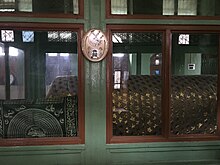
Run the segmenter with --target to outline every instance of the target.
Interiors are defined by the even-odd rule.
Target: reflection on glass
[[[2,43],[0,43],[0,71],[1,69],[0,76],[0,99],[4,99],[6,98],[5,89],[5,57],[4,44]]]
[[[1,79],[0,84],[0,99],[6,99],[6,82],[8,78],[8,80],[10,87],[10,99],[23,99],[24,97],[25,92],[24,87],[24,52],[21,50],[14,47],[9,46],[9,47],[1,43],[0,52],[1,50],[0,59],[0,65],[1,69],[0,78]],[[8,56],[8,61],[9,66],[8,71],[8,76],[6,72],[7,68],[5,67],[6,65],[6,60],[7,58],[4,56]],[[8,49],[8,53],[4,50]]]
[[[152,135],[161,135],[161,80],[160,71],[162,55],[161,53],[162,49],[162,33],[144,32],[135,33],[131,32],[127,32],[123,33],[112,33],[113,45],[113,56],[112,54],[113,66],[112,75],[113,81],[112,93],[113,127],[113,135],[118,136],[129,136]],[[156,59],[156,65],[154,64]]]
[[[1,116],[2,121],[8,121],[2,123],[2,132],[0,132],[0,138],[32,138],[55,137],[73,137],[78,136],[77,129],[78,131],[78,66],[77,43],[77,36],[76,32],[62,31],[57,32],[58,36],[61,37],[59,41],[53,42],[49,41],[48,31],[25,31],[21,30],[14,30],[13,32],[17,36],[13,38],[13,42],[10,42],[7,33],[0,43],[0,94],[1,114],[5,114]],[[75,35],[69,40],[69,33]],[[4,33],[8,30],[1,29]],[[35,36],[37,40],[34,39]]]
[[[121,85],[120,87],[121,83],[121,71],[114,71],[114,89],[120,89]]]
[[[45,77],[46,85],[46,96],[47,98],[56,97],[62,97],[70,95],[77,95],[77,75],[78,77],[77,68],[78,66],[77,61],[77,54],[63,53],[46,53],[46,73]],[[60,85],[60,90],[59,89],[58,85]],[[55,90],[59,90],[57,91],[55,93]],[[61,86],[62,85],[64,85],[64,87]]]
[[[197,5],[198,7],[197,3],[197,0],[192,0],[188,1],[184,0],[178,0],[178,15],[197,15]]]
[[[48,0],[44,1],[34,0],[1,0],[0,3],[0,12],[25,12],[44,13],[65,13],[79,14],[79,0]]]
[[[14,12],[15,10],[15,0],[2,0],[0,3],[1,8],[0,9],[1,12]]]
[[[127,0],[111,0],[111,14],[134,15],[142,14],[147,15],[177,15],[181,16],[185,15],[190,16],[219,16],[220,14],[220,1],[218,0],[214,0],[210,1],[204,0],[199,1],[197,0],[145,0],[147,1],[139,0],[133,0],[135,1]]]
[[[25,12],[32,12],[33,11],[32,6],[32,0],[18,0],[20,1],[17,0],[18,2],[17,1],[18,5],[17,3],[18,7],[18,11]]]
[[[127,14],[127,0],[111,0],[111,13],[114,14]]]
[[[163,0],[163,15],[174,15],[175,11],[175,7],[174,0]]]
[[[10,87],[10,99],[24,99],[25,97],[25,90],[24,68],[24,51],[16,48],[14,47],[9,47],[9,67],[10,73],[9,77]]]
[[[173,33],[172,46],[172,66],[171,89],[171,133],[176,135],[193,134],[215,134],[217,129],[217,83],[218,65],[219,39],[219,35],[215,34],[189,34],[188,44],[180,44],[178,41],[180,34],[176,33]]]
[[[75,38],[76,40],[76,33],[75,33],[68,31],[49,31],[48,34],[48,41],[53,42],[72,42]]]

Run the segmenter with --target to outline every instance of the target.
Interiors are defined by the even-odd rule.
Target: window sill
[[[79,144],[83,144],[84,142],[81,138],[77,137],[52,137],[48,138],[21,138],[5,139],[1,139],[0,142],[0,146],[29,146],[46,145],[62,145]]]
[[[108,144],[127,143],[134,143],[157,142],[182,142],[189,141],[187,142],[198,141],[215,141],[220,140],[220,136],[214,135],[187,135],[183,136],[171,136],[168,138],[162,137],[164,136],[114,136],[111,138],[106,140]]]

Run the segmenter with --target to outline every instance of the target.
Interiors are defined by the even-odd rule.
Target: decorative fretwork
[[[143,43],[152,45],[156,45],[161,44],[162,40],[162,33],[145,33],[147,32],[141,33],[143,32],[127,33],[124,32],[120,33],[113,33],[113,39],[112,39],[114,43],[130,43],[134,44]]]
[[[14,31],[12,30],[1,30],[1,38],[2,42],[14,42]]]
[[[48,34],[48,41],[51,42],[76,42],[77,40],[77,34],[75,32],[67,31],[49,31]]]
[[[23,42],[34,42],[34,31],[22,31],[22,38]]]

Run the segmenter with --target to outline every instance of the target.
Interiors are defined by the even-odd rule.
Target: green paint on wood
[[[126,164],[159,164],[163,165],[186,164],[220,164],[220,142],[197,142],[165,143],[145,143],[123,144],[106,144],[106,60],[96,63],[90,62],[85,59],[85,131],[85,145],[71,145],[49,146],[9,147],[0,147],[0,162],[4,165],[21,165],[26,164],[39,165],[66,165],[81,164],[85,165]],[[106,23],[111,24],[171,24],[181,24],[179,25],[187,24],[220,25],[220,20],[167,20],[151,19],[147,20],[135,19],[105,19],[105,0],[84,0],[84,19],[44,18],[7,17],[1,17],[0,22],[36,22],[59,23],[84,23],[84,30],[86,31],[92,28],[98,28],[105,31]]]

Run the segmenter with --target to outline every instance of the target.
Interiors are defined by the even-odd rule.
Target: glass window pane
[[[178,0],[178,15],[197,15],[197,0]]]
[[[24,51],[20,49],[13,47],[9,47],[9,67],[10,73],[9,77],[10,81],[10,98],[13,99],[24,99],[25,97],[25,83],[24,70],[25,72],[24,63]]]
[[[204,0],[155,0],[157,1],[149,0],[144,0],[146,1],[140,0],[110,0],[111,2],[111,14],[137,15],[141,14],[148,15],[177,15],[181,16],[185,15],[190,16],[219,16],[220,14],[220,1],[218,0],[208,0],[210,1]]]
[[[70,13],[75,14],[79,14],[79,0],[48,0],[44,1],[34,0],[4,0],[0,1],[0,12],[25,12],[44,13],[63,13],[65,14]]]
[[[0,138],[32,138],[55,137],[73,137],[78,136],[78,64],[77,41],[77,33],[74,31],[57,31],[59,41],[50,42],[48,34],[51,31],[31,31],[15,30],[13,31],[16,35],[13,42],[4,42],[0,43],[0,100],[1,98],[0,117],[1,121],[8,121],[2,123],[2,133],[0,133]],[[31,38],[32,36],[36,37],[37,41]],[[67,35],[69,34],[74,34],[74,37]]]
[[[5,57],[4,44],[0,42],[0,71],[1,69],[0,76],[0,99],[4,99],[6,98],[5,89]]]
[[[220,1],[218,0],[211,0],[209,1],[205,0],[201,0],[199,1],[198,2],[198,15],[205,16],[219,16],[220,14]]]
[[[77,54],[69,53],[46,53],[46,78],[45,76],[46,84],[46,95],[48,98],[52,97],[56,97],[72,95],[76,95],[77,93],[77,85],[78,87],[77,81],[77,77],[78,75],[77,70],[78,66],[77,61],[78,61],[77,56]],[[64,83],[62,84],[66,87],[60,87],[63,89],[59,89],[58,83]],[[54,90],[59,90],[55,93],[52,93],[56,91]],[[57,84],[56,86],[54,85]],[[54,87],[55,89],[52,88]]]
[[[33,11],[32,6],[32,0],[17,0],[18,6],[18,11],[25,12],[32,12]]]
[[[39,0],[32,0],[33,2],[32,1],[33,12],[36,13],[66,13],[79,14],[78,4],[78,0],[51,0],[41,1],[39,4]]]
[[[111,13],[114,14],[127,14],[127,0],[111,0]]]
[[[15,0],[2,0],[0,3],[0,11],[3,12],[14,12],[15,10]]]
[[[161,135],[161,85],[162,45],[162,34],[155,32],[121,32],[119,33],[113,33],[112,37],[113,43],[113,53],[112,57],[113,63],[113,83],[112,100],[113,108],[112,106],[113,116],[113,136],[130,136],[153,135]]]
[[[163,0],[149,1],[150,0],[145,1],[141,0],[134,0],[133,5],[133,13],[134,15],[137,14],[155,15],[162,15],[163,9]]]
[[[163,15],[174,15],[175,7],[174,0],[163,0]]]
[[[172,66],[171,89],[171,133],[176,135],[195,134],[215,134],[217,129],[217,86],[218,64],[219,40],[219,34],[185,34],[173,33],[172,44]],[[188,43],[186,44],[179,43],[179,36],[182,36],[183,41]]]

